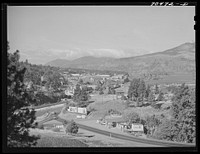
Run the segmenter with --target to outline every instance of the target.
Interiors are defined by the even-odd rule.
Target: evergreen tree
[[[72,120],[73,121],[69,121],[71,122],[67,124],[66,128],[65,132],[66,130],[66,134],[67,133],[77,134],[78,132],[79,127],[78,127],[76,123]]]
[[[172,100],[173,102],[171,108],[171,112],[172,118],[169,120],[164,120],[160,126],[157,132],[154,136],[159,139],[169,140],[174,141],[180,142],[195,143],[196,139],[196,120],[195,105],[196,101],[195,94],[195,90],[190,90],[188,86],[185,86],[185,84],[182,84],[176,91],[175,95]]]
[[[190,90],[188,86],[186,86],[183,83],[176,93],[172,100],[173,101],[171,109],[172,113],[172,118],[175,124],[172,130],[173,130],[173,140],[179,141],[182,142],[186,142],[190,143],[195,142],[196,134],[196,120],[195,105],[196,101],[195,94],[195,90]]]
[[[162,121],[158,128],[153,135],[154,138],[162,140],[171,140],[172,142],[173,138],[172,131],[171,131],[173,127],[173,124],[171,120],[166,119],[162,120]]]
[[[140,121],[140,117],[138,113],[134,112],[129,112],[131,113],[125,113],[123,116],[123,118],[127,121],[128,121],[129,124],[135,123],[139,123]]]
[[[82,87],[78,84],[77,83],[76,88],[74,91],[73,101],[80,103],[78,104],[81,105],[82,101],[87,101],[89,99],[86,88],[80,88]]]
[[[73,101],[75,102],[79,102],[80,101],[81,91],[80,86],[81,85],[77,84],[75,89],[74,90]]]
[[[164,96],[163,92],[159,92],[159,94],[157,100],[159,101],[163,101],[164,100]]]
[[[148,85],[145,92],[145,97],[147,100],[151,91],[150,89],[150,85]]]
[[[157,83],[155,86],[155,94],[159,94],[159,89]]]
[[[148,97],[148,101],[152,104],[154,101],[155,103],[155,97],[153,93],[154,92],[150,92],[149,96]]]
[[[100,95],[104,94],[103,89],[101,86],[99,93]]]
[[[138,87],[137,92],[141,101],[143,101],[144,95],[145,97],[146,86],[144,80],[140,80],[139,86]]]
[[[157,127],[159,126],[160,122],[155,116],[156,115],[151,115],[153,116],[148,116],[146,119],[146,123],[148,131],[150,135],[153,135]]]
[[[138,94],[138,89],[140,81],[140,79],[138,79],[134,78],[131,82],[131,83],[129,87],[128,94],[128,98],[130,98],[132,100],[136,100],[139,95]]]
[[[14,54],[8,53],[7,54],[7,143],[8,147],[29,147],[36,144],[37,142],[38,136],[32,136],[29,134],[30,128],[35,128],[34,122],[35,118],[35,111],[32,109],[27,108],[31,105],[31,103],[35,102],[34,98],[33,94],[32,96],[29,92],[28,93],[23,82],[24,76],[26,69],[20,69],[19,56],[19,51],[14,52]]]

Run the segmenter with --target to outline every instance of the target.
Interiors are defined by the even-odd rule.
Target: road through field
[[[80,128],[85,129],[89,131],[90,131],[101,134],[112,137],[125,140],[137,142],[146,144],[155,145],[166,147],[193,147],[196,145],[192,144],[188,144],[172,142],[164,141],[155,140],[149,139],[145,139],[129,136],[124,135],[120,134],[107,131],[103,130],[102,130],[88,126],[78,123],[77,123]]]

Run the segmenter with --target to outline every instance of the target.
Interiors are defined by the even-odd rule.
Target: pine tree
[[[148,85],[145,92],[145,98],[148,99],[148,97],[151,91],[150,89],[150,85]]]
[[[190,143],[195,142],[196,134],[195,130],[196,128],[196,120],[195,105],[196,101],[195,94],[195,90],[190,90],[188,86],[185,86],[185,84],[182,84],[179,88],[172,100],[173,101],[171,109],[172,113],[172,118],[176,125],[173,126],[175,127],[171,130],[174,132],[173,135],[174,136],[173,139],[174,140],[182,142],[186,142]]]
[[[8,53],[7,54],[7,143],[8,147],[29,147],[36,144],[37,142],[38,136],[30,136],[29,131],[30,128],[35,128],[34,122],[35,118],[35,111],[32,109],[27,108],[31,105],[31,103],[35,102],[34,98],[33,94],[32,96],[29,92],[28,93],[23,82],[23,80],[26,69],[20,69],[19,56],[19,51],[14,52],[14,54]]]
[[[195,143],[196,139],[196,118],[195,105],[196,101],[195,94],[195,90],[190,90],[188,86],[185,86],[185,84],[182,84],[176,91],[175,95],[172,100],[171,113],[172,118],[169,120],[164,120],[155,134],[155,137],[159,139],[169,140],[174,141],[180,142]]]
[[[148,97],[148,101],[151,103],[155,102],[155,97],[153,93],[154,92],[150,92],[149,96]]]
[[[79,102],[80,100],[81,93],[81,89],[79,84],[77,84],[75,90],[74,89],[73,101],[75,102]]]
[[[161,92],[160,91],[157,99],[159,101],[163,101],[164,99],[164,94]]]
[[[140,81],[140,79],[138,79],[134,78],[131,82],[131,83],[129,87],[128,94],[128,98],[130,98],[132,100],[136,100],[139,95],[138,94],[138,89]]]
[[[159,126],[160,122],[158,119],[158,118],[155,117],[155,115],[151,115],[153,116],[149,116],[146,118],[146,122],[148,130],[151,135],[153,135],[154,132],[157,127]]]
[[[123,118],[127,121],[128,121],[129,124],[135,123],[139,123],[140,121],[140,117],[138,113],[134,112],[129,112],[131,113],[125,113],[123,116]]]
[[[67,124],[66,128],[65,132],[66,130],[66,134],[67,133],[77,134],[78,132],[79,127],[78,127],[76,123],[72,120],[73,121],[69,121],[71,122]]]
[[[157,83],[155,86],[155,94],[159,94],[159,89]]]
[[[144,100],[143,99],[145,95],[146,86],[144,80],[140,80],[140,81],[137,91],[138,95],[140,99],[140,100]]]

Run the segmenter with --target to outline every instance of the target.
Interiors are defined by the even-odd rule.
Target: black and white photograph
[[[185,2],[176,3],[172,2],[153,2],[146,5],[44,5],[6,5],[6,40],[5,59],[7,76],[5,81],[7,89],[6,94],[5,118],[6,148],[32,148],[36,149],[45,148],[81,148],[88,149],[97,148],[101,149],[108,148],[112,149],[121,148],[161,148],[196,148],[196,56],[195,5]]]

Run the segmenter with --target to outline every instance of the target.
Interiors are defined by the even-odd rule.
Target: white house
[[[85,108],[79,108],[78,106],[78,113],[87,114],[87,109]]]

